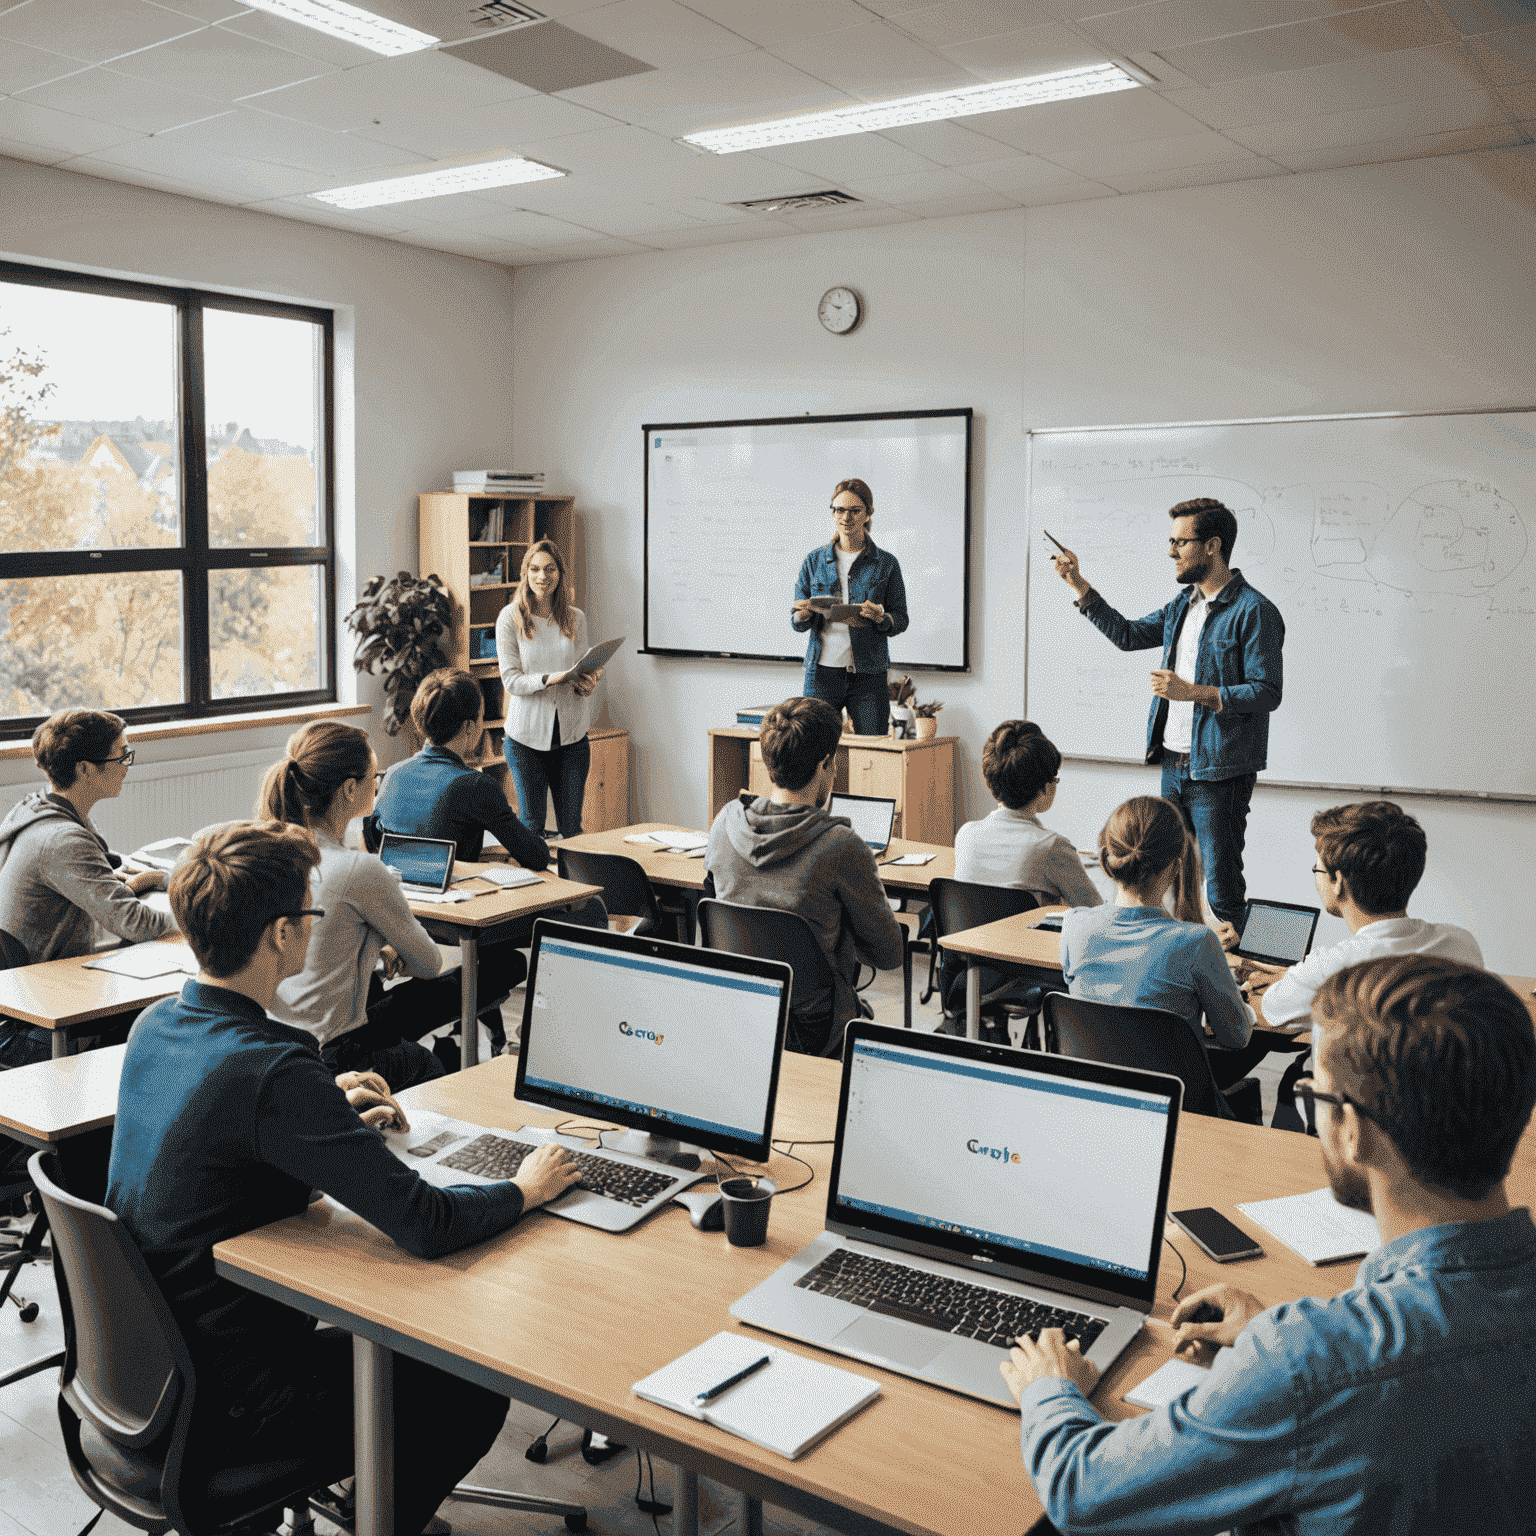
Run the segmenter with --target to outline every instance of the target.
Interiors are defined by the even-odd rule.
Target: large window
[[[23,736],[54,710],[75,706],[112,710],[133,721],[160,721],[332,700],[335,662],[332,419],[332,314],[326,311],[0,263],[0,737]]]

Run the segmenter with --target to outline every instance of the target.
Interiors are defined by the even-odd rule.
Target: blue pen
[[[693,1399],[694,1405],[701,1405],[712,1400],[764,1367],[771,1363],[772,1355],[765,1355],[720,1383],[696,1395]]]

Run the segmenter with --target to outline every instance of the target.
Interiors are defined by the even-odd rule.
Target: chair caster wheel
[[[30,1323],[36,1320],[39,1314],[39,1304],[35,1302],[29,1302],[20,1308],[20,1321],[24,1323]]]
[[[548,1447],[546,1438],[542,1436],[528,1446],[525,1452],[525,1456],[531,1463],[542,1464],[546,1462],[548,1454]]]
[[[583,1512],[575,1514],[567,1515],[563,1521],[568,1531],[577,1532],[585,1531],[587,1527],[587,1515]]]

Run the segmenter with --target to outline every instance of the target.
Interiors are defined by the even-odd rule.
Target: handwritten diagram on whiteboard
[[[1232,564],[1279,608],[1286,624],[1284,702],[1271,721],[1268,779],[1312,784],[1536,797],[1536,464],[1536,412],[1124,428],[1032,434],[1028,631],[1028,712],[1068,755],[1137,761],[1143,756],[1151,668],[1162,665],[1159,651],[1121,654],[1080,616],[1051,564],[1045,529],[1077,553],[1084,576],[1128,618],[1150,614],[1177,594],[1167,550],[1170,505],[1204,495],[1230,506],[1240,527]]]

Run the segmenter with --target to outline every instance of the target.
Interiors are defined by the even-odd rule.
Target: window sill
[[[142,725],[128,725],[124,734],[130,746],[147,742],[284,725],[295,726],[312,721],[371,714],[370,705],[321,704],[243,714]],[[32,759],[30,741],[0,743],[0,761]]]

